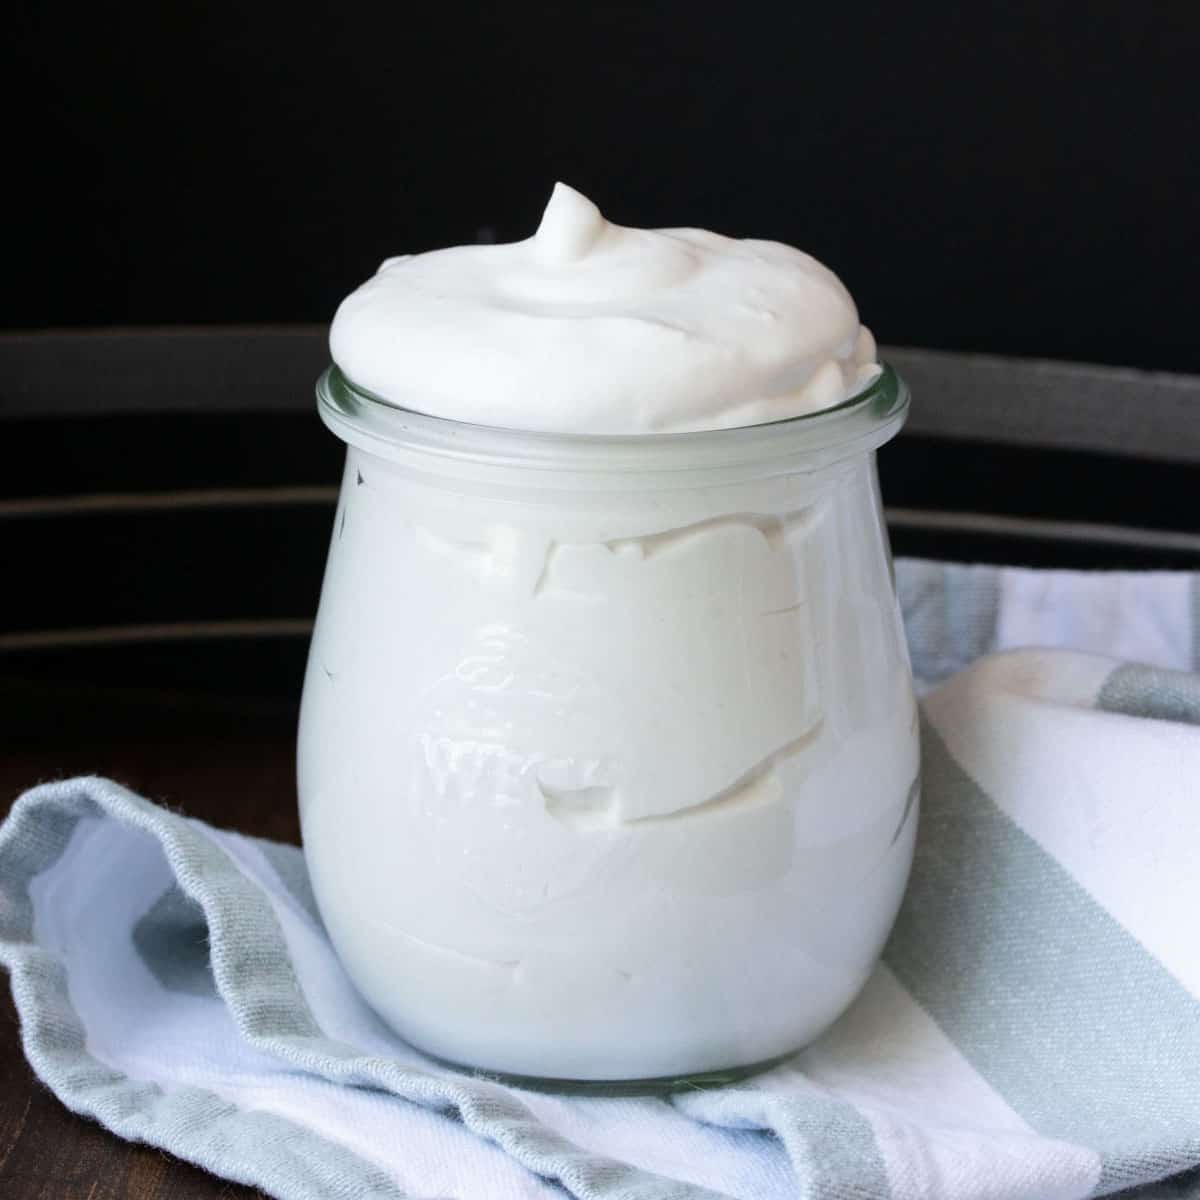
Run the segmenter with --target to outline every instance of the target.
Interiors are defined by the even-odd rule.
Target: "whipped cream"
[[[559,182],[534,236],[516,243],[465,246],[390,259],[337,310],[330,336],[332,358],[355,385],[399,406],[475,424],[570,434],[637,434],[694,431],[758,424],[834,407],[864,387],[878,374],[874,342],[845,287],[829,269],[796,248],[765,240],[739,240],[696,229],[635,230],[608,222],[588,198]]]

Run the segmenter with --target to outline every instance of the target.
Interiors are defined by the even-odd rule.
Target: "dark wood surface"
[[[290,705],[63,686],[59,688],[10,678],[0,682],[0,816],[23,790],[39,782],[82,773],[106,774],[149,796],[213,823],[283,840],[299,841],[293,778],[294,714]],[[0,1195],[8,1200],[195,1200],[217,1197],[247,1199],[263,1193],[225,1182],[153,1148],[120,1141],[93,1121],[71,1114],[33,1075],[23,1054],[7,979],[0,988]]]

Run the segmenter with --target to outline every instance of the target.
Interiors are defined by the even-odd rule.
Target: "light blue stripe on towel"
[[[673,1102],[691,1118],[733,1129],[757,1129],[772,1133],[784,1144],[796,1175],[799,1196],[809,1200],[889,1200],[892,1194],[885,1166],[870,1123],[853,1105],[814,1088],[799,1093],[790,1087],[787,1094],[772,1091],[770,1074],[763,1078],[761,1087],[734,1087],[677,1095]]]
[[[1095,705],[1102,710],[1133,716],[1200,726],[1200,675],[1138,665],[1126,665],[1113,671],[1099,692]]]
[[[994,647],[1000,599],[1000,572],[998,568],[901,559],[896,562],[896,582],[914,673],[918,681],[925,684],[937,683],[990,651]]]
[[[1200,573],[1195,573],[1191,581],[1191,610],[1192,632],[1192,669],[1200,673]]]

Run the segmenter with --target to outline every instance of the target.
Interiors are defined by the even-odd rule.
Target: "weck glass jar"
[[[847,1007],[873,968],[897,911],[911,863],[919,794],[917,717],[875,471],[875,450],[901,427],[909,401],[902,381],[886,366],[873,385],[836,408],[775,423],[719,431],[649,436],[567,436],[485,428],[409,412],[360,391],[333,367],[318,384],[320,416],[349,447],[304,689],[299,740],[299,787],[305,851],[323,920],[347,971],[373,1007],[413,1045],[443,1060],[505,1075],[579,1084],[727,1077],[805,1046]]]

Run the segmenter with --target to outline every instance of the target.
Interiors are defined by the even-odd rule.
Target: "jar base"
[[[425,1053],[441,1065],[477,1078],[528,1090],[560,1094],[599,1097],[622,1097],[656,1095],[680,1091],[713,1089],[735,1083],[776,1067],[794,1056],[802,1047],[798,1047],[783,1054],[751,1064],[684,1074],[634,1079],[596,1080],[532,1076],[475,1067]]]

